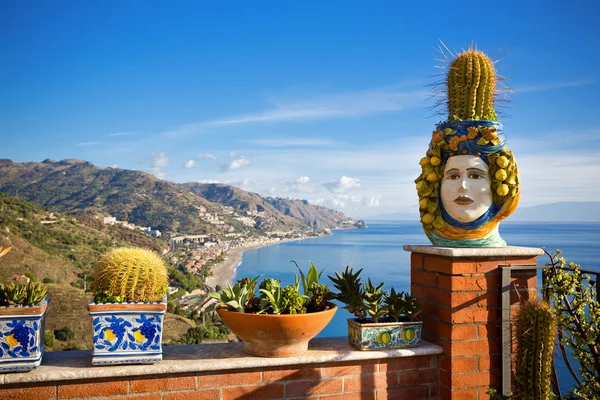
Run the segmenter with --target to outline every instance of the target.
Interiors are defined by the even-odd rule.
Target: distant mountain
[[[509,218],[509,220],[516,221],[547,222],[600,222],[600,202],[558,202],[556,203],[545,204],[529,207],[517,208],[513,214]]]
[[[600,222],[600,202],[556,202],[558,203],[545,204],[528,207],[519,207],[515,211],[506,221],[537,222]],[[369,217],[368,220],[412,221],[419,221],[418,213],[391,213]]]
[[[159,230],[192,234],[223,232],[250,232],[254,230],[292,230],[317,224],[319,228],[332,228],[355,225],[356,221],[336,211],[312,205],[307,202],[285,199],[268,199],[232,186],[194,183],[179,184],[158,179],[144,172],[114,168],[99,168],[88,162],[80,160],[71,160],[16,163],[2,158],[0,162],[0,192],[30,201],[49,210],[82,215],[111,215],[122,221],[127,221],[140,226],[150,226]]]

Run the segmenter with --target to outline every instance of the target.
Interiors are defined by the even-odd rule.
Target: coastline
[[[244,247],[240,247],[230,250],[227,254],[223,262],[212,266],[212,275],[206,279],[206,285],[214,289],[216,285],[218,285],[223,288],[232,283],[232,282],[235,277],[237,269],[242,263],[243,255],[246,251],[293,241],[300,240],[314,239],[326,236],[324,235],[305,238],[301,238],[285,239],[275,242],[263,244],[258,244]]]

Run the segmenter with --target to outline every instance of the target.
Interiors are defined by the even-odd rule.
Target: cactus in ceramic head
[[[517,394],[521,399],[550,399],[550,382],[554,343],[556,334],[556,317],[549,305],[545,301],[532,300],[522,305],[516,320],[517,328],[516,384]]]
[[[94,291],[115,298],[120,298],[126,302],[152,302],[161,301],[167,290],[168,280],[167,265],[157,254],[150,250],[141,248],[133,248],[121,247],[110,251],[102,256],[95,269],[94,276]]]
[[[485,53],[472,49],[459,53],[451,63],[447,76],[447,84],[449,121],[460,120],[489,120],[496,121],[497,117],[494,108],[494,99],[496,87],[496,74],[492,60]]]

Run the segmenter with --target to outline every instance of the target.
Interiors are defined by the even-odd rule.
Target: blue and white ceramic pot
[[[0,307],[0,372],[20,372],[32,370],[38,368],[41,363],[43,355],[45,351],[44,338],[44,332],[46,312],[50,299],[48,295],[38,306],[10,306]]]
[[[360,323],[355,319],[348,319],[348,337],[351,345],[360,350],[376,350],[415,347],[420,344],[422,328],[422,321],[410,322],[393,322],[371,323]]]
[[[162,337],[164,316],[167,307],[166,296],[162,302],[150,303],[106,303],[102,304],[92,303],[88,305],[89,312],[93,319],[93,348],[92,365],[154,363],[162,360]]]

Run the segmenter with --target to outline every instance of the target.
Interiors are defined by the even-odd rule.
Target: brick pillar
[[[442,399],[490,399],[485,393],[491,386],[500,392],[502,335],[501,328],[501,266],[537,266],[537,256],[543,254],[542,249],[518,247],[492,248],[448,248],[408,245],[403,248],[411,253],[411,291],[422,303],[423,339],[441,346],[444,350],[440,365],[440,393]],[[515,316],[514,308],[518,307],[519,299],[525,299],[536,294],[537,282],[535,269],[520,269],[512,271],[511,286],[511,319]]]

